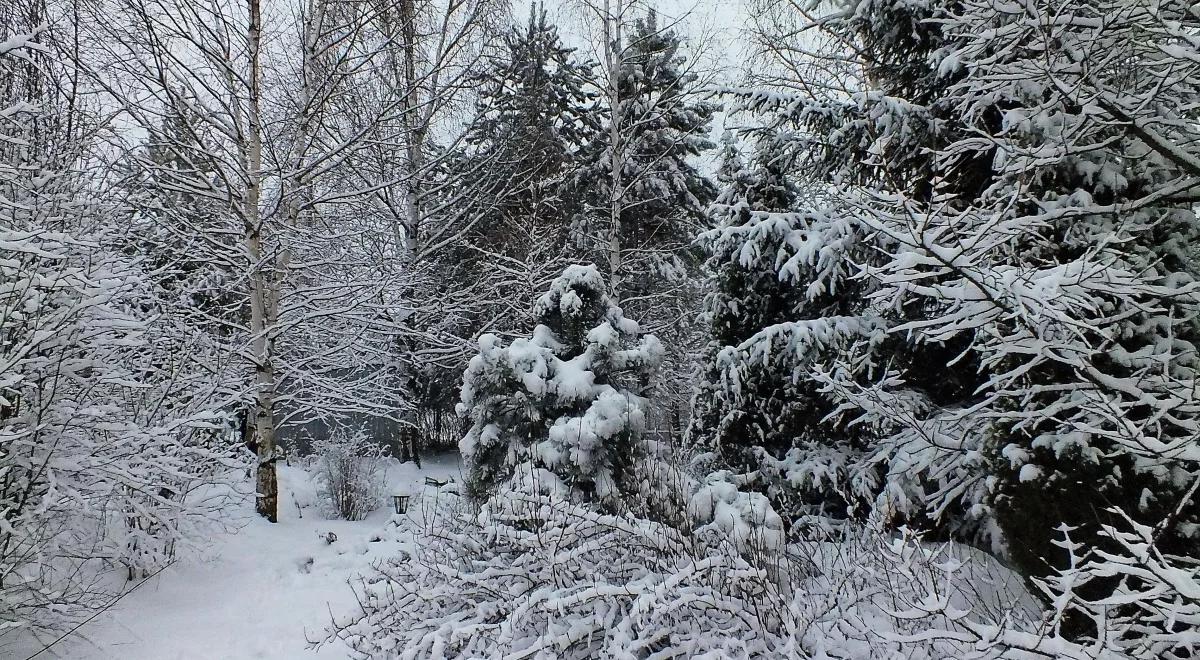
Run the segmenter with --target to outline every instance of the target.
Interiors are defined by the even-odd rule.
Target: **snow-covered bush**
[[[355,521],[364,519],[383,504],[386,488],[386,463],[383,447],[370,440],[363,430],[349,431],[342,429],[334,432],[331,436],[313,442],[314,458],[312,476],[316,483],[316,491],[326,517]]]
[[[694,525],[696,534],[703,534],[709,531],[728,540],[742,552],[752,551],[760,556],[781,555],[786,547],[782,520],[772,507],[766,497],[758,493],[746,493],[739,490],[726,473],[719,472],[711,475],[696,489],[689,502],[688,513]]]
[[[513,652],[532,658],[648,657],[668,649],[684,657],[787,657],[789,652],[787,612],[778,607],[784,598],[765,572],[749,564],[729,546],[700,549],[695,541],[666,526],[624,516],[605,515],[555,496],[506,492],[490,501],[476,517],[464,511],[445,521],[431,537],[425,538],[412,559],[402,558],[380,566],[378,575],[368,576],[359,587],[363,615],[343,624],[337,634],[363,657],[440,658],[503,657]]]
[[[898,581],[913,583],[917,588],[897,590],[887,611],[894,620],[915,623],[900,633],[885,633],[886,637],[910,646],[915,641],[943,649],[957,648],[961,654],[969,645],[971,656],[954,653],[938,657],[1005,658],[1063,658],[1071,660],[1180,660],[1194,658],[1200,649],[1200,566],[1195,557],[1170,556],[1155,547],[1164,527],[1138,524],[1118,510],[1112,511],[1121,526],[1105,526],[1100,534],[1115,550],[1095,549],[1072,539],[1072,528],[1060,525],[1056,542],[1068,557],[1068,566],[1032,583],[1052,606],[1036,617],[1036,603],[996,597],[1005,579],[1002,574],[970,575],[974,603],[991,604],[971,613],[944,588],[964,578],[959,562],[943,555],[944,549],[897,541],[884,553]],[[1080,620],[1089,623],[1092,633],[1080,636]],[[943,573],[944,579],[930,579],[930,569]],[[1025,606],[1006,612],[1005,603]]]
[[[471,361],[465,374],[459,411],[473,424],[459,445],[468,468],[468,492],[480,503],[512,475],[548,474],[580,498],[614,505],[629,478],[634,460],[642,451],[641,436],[644,426],[643,400],[639,393],[645,389],[662,356],[662,347],[652,334],[639,337],[639,325],[626,317],[607,295],[603,279],[594,266],[571,266],[551,283],[550,290],[538,300],[533,311],[538,324],[530,338],[516,339],[506,347],[495,335],[486,334],[479,338],[479,353]]]
[[[861,528],[838,542],[813,542],[789,547],[776,571],[736,547],[737,524],[728,524],[730,511],[718,512],[713,523],[693,534],[631,516],[606,515],[560,497],[503,490],[478,511],[464,503],[446,508],[428,535],[417,535],[415,551],[380,565],[355,586],[362,611],[336,621],[333,633],[363,658],[485,658],[512,657],[552,659],[703,657],[716,658],[837,658],[867,660],[889,657],[925,659],[1002,657],[1009,649],[998,637],[1029,644],[1041,624],[1018,577],[977,552],[954,545],[930,546],[909,535],[893,538]],[[1070,647],[1055,637],[1038,648]],[[728,503],[727,493],[711,493],[717,501]]]

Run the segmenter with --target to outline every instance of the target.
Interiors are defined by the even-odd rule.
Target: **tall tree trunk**
[[[256,474],[256,511],[271,522],[278,522],[278,485],[275,462],[274,394],[276,385],[275,379],[272,330],[278,315],[278,295],[272,295],[277,279],[266,268],[263,238],[264,222],[259,213],[262,181],[262,144],[260,111],[261,97],[261,0],[247,0],[249,17],[247,36],[251,67],[247,130],[246,169],[248,180],[243,207],[246,246],[251,265],[251,350],[255,373],[255,407],[252,425],[257,446],[258,460]]]
[[[604,54],[608,71],[608,98],[610,109],[610,146],[611,178],[608,257],[609,265],[609,283],[613,299],[618,301],[621,282],[621,222],[623,193],[622,188],[623,160],[620,139],[621,120],[622,116],[620,103],[619,86],[622,58],[621,27],[623,19],[623,0],[604,0]],[[610,10],[610,2],[615,2],[615,13]]]
[[[400,0],[400,16],[403,44],[403,67],[405,103],[404,119],[407,171],[403,181],[405,220],[405,249],[409,258],[415,258],[419,245],[418,233],[421,214],[420,205],[421,186],[420,182],[423,166],[423,144],[425,137],[425,123],[418,90],[417,69],[417,18],[414,0]]]

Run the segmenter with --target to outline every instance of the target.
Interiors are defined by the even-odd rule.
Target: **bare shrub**
[[[317,493],[327,517],[355,521],[363,519],[382,504],[386,488],[386,468],[383,448],[369,440],[362,430],[350,432],[340,431],[314,444],[316,458],[313,475],[317,485]]]

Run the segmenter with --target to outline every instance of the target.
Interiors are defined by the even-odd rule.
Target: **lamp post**
[[[406,514],[409,502],[411,496],[406,494],[398,494],[392,496],[395,512],[397,514]]]

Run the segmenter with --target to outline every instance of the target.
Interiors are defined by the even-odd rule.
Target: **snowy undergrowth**
[[[408,515],[394,515],[390,501],[360,521],[332,520],[324,517],[312,474],[298,467],[280,466],[280,521],[273,525],[255,515],[253,498],[246,495],[230,498],[221,515],[226,528],[210,534],[204,548],[182,554],[175,563],[148,580],[127,583],[121,570],[106,587],[127,593],[104,613],[40,655],[36,659],[103,660],[204,660],[223,659],[298,660],[345,660],[349,651],[340,644],[328,644],[313,653],[308,641],[321,638],[331,612],[343,612],[356,605],[346,580],[370,569],[373,562],[411,552],[413,536],[423,534],[426,507],[432,508],[446,489],[423,485],[426,475],[441,480],[460,478],[454,457],[426,456],[421,469],[410,463],[386,462],[388,492],[412,495]],[[19,631],[0,635],[0,658],[23,660],[54,640],[55,635],[24,635]]]
[[[414,551],[379,564],[355,586],[361,611],[338,622],[330,638],[342,640],[362,658],[883,658],[1000,658],[1008,648],[984,637],[989,630],[1026,634],[1036,631],[1037,608],[1016,577],[981,554],[956,545],[931,546],[909,536],[888,536],[864,529],[837,540],[788,545],[784,552],[749,552],[719,525],[704,525],[693,534],[632,516],[604,514],[554,495],[505,489],[476,512],[456,497],[442,502],[437,523],[415,541]]]

